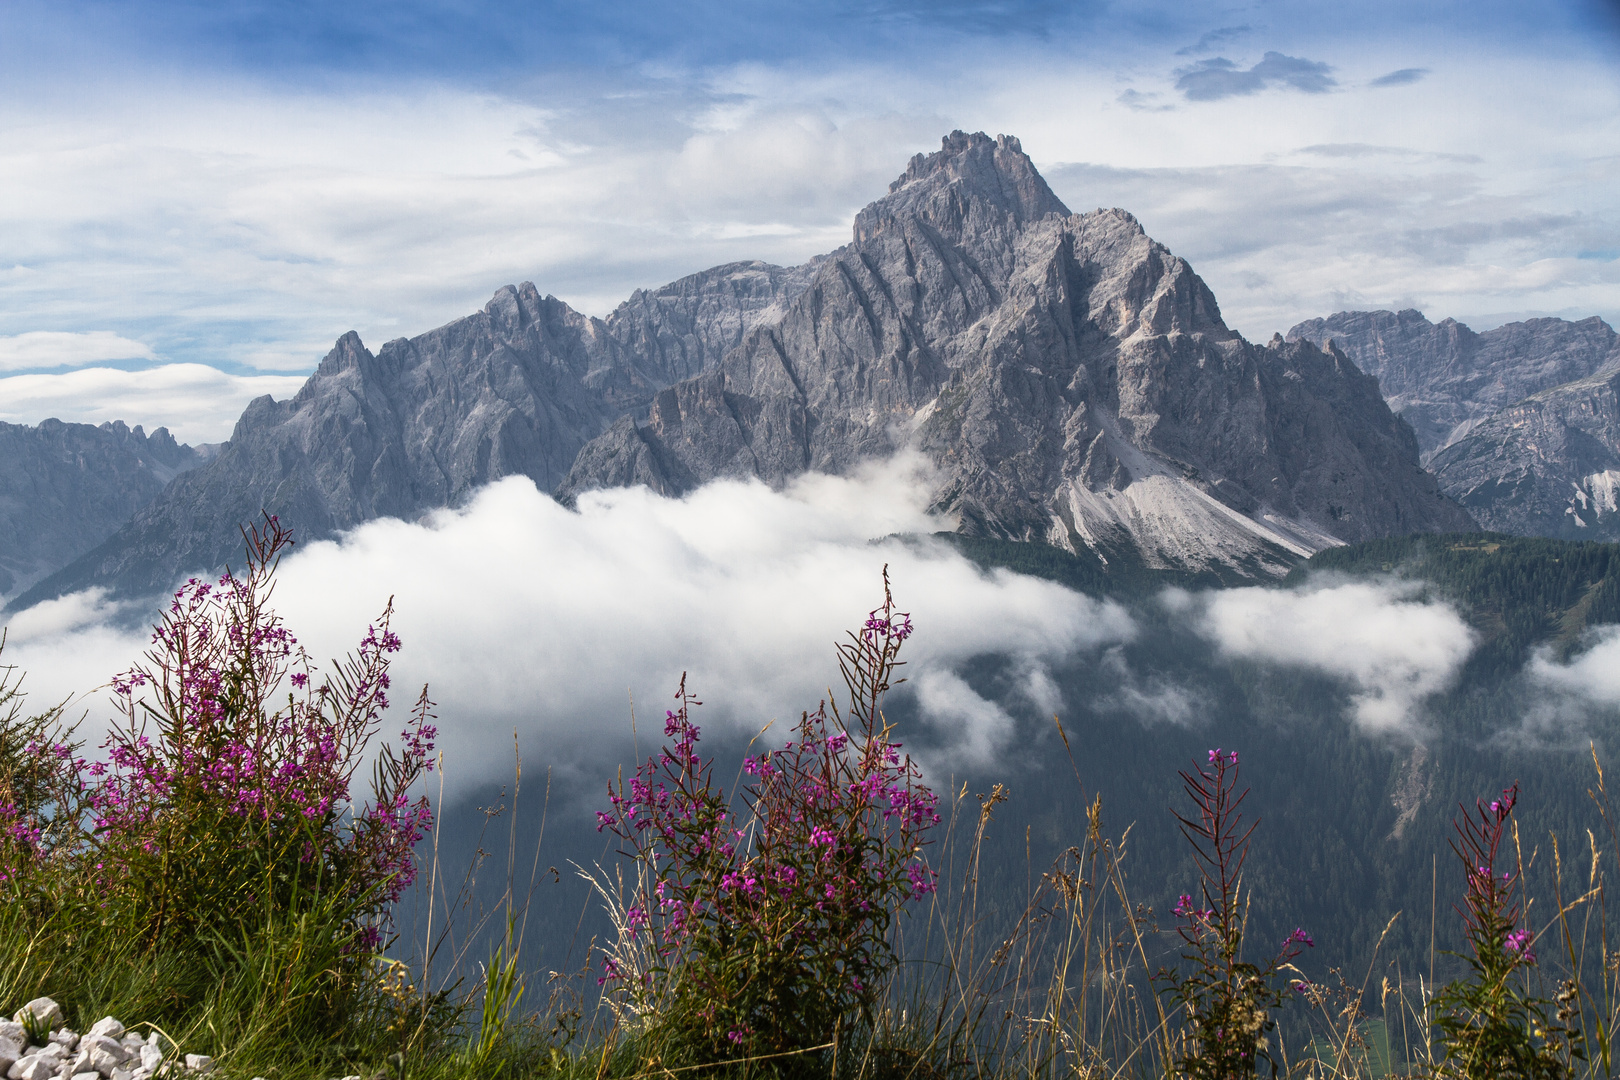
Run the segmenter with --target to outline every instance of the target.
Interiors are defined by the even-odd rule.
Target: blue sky
[[[1339,308],[1407,306],[1485,326],[1535,313],[1620,318],[1620,12],[1615,3],[1142,3],[963,2],[654,4],[8,2],[0,16],[0,419],[33,423],[44,417],[169,425],[190,441],[222,439],[249,396],[290,393],[339,334],[354,327],[373,347],[471,312],[502,284],[525,279],[592,314],[604,314],[630,291],[736,258],[794,262],[845,243],[852,214],[951,128],[1016,134],[1073,210],[1120,204],[1207,278],[1232,324],[1254,339]]]

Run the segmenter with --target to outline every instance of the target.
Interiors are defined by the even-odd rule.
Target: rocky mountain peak
[[[1332,543],[1421,530],[1469,529],[1471,521],[1417,466],[1413,438],[1346,354],[1296,342],[1257,348],[1223,325],[1214,296],[1187,263],[1148,237],[1134,217],[1118,209],[1073,216],[1051,192],[1015,139],[953,132],[935,154],[917,156],[885,196],[859,213],[853,244],[829,256],[775,324],[757,327],[711,371],[657,394],[643,425],[628,416],[584,448],[558,494],[566,500],[589,488],[638,483],[674,495],[716,477],[754,476],[776,485],[805,470],[845,473],[862,460],[911,444],[941,467],[932,505],[963,532],[1050,543],[1164,565],[1263,575]]]
[[[940,152],[914,155],[904,173],[890,185],[888,196],[869,205],[856,218],[853,235],[857,245],[872,238],[890,222],[901,217],[919,218],[950,234],[959,235],[965,230],[1023,225],[1051,214],[1069,216],[1069,210],[1053,193],[1015,137],[1000,135],[993,139],[981,131],[970,135],[956,130],[943,139]]]
[[[381,516],[411,517],[461,501],[482,484],[517,473],[567,500],[589,488],[638,483],[672,495],[719,477],[754,477],[776,485],[808,470],[838,474],[909,445],[940,467],[932,506],[964,532],[1047,542],[1112,558],[1246,575],[1276,572],[1327,544],[1416,531],[1468,529],[1472,522],[1417,465],[1414,439],[1351,361],[1302,341],[1257,348],[1223,324],[1214,296],[1188,264],[1151,239],[1124,210],[1070,214],[1014,138],[952,132],[934,154],[916,156],[886,194],[856,216],[854,243],[796,268],[737,262],[636,294],[606,319],[588,318],[528,283],[502,288],[481,311],[414,338],[389,341],[373,356],[354,333],[343,335],[293,402],[253,401],[217,459],[180,477],[115,536],[17,597],[20,605],[91,585],[155,593],[192,570],[217,566],[239,551],[238,526],[266,509],[314,538]]]
[[[339,338],[317,368],[317,375],[334,375],[343,371],[359,367],[363,361],[369,361],[374,358],[365,347],[357,331],[350,330]]]

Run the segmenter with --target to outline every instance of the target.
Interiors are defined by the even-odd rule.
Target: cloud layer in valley
[[[1522,730],[1505,735],[1509,738],[1522,738],[1534,744],[1549,743],[1584,747],[1592,729],[1589,721],[1599,714],[1613,715],[1620,707],[1620,626],[1608,625],[1592,628],[1573,655],[1560,660],[1549,646],[1536,650],[1527,669],[1531,684],[1538,692],[1538,699],[1525,718]]]
[[[644,739],[659,735],[662,713],[684,670],[701,700],[700,723],[746,735],[775,720],[779,730],[820,699],[838,676],[832,645],[882,600],[881,568],[889,564],[899,605],[913,614],[917,632],[905,651],[932,761],[940,766],[985,764],[1005,750],[1019,712],[1043,718],[1062,706],[1044,672],[1060,660],[1130,638],[1136,628],[1124,611],[1043,581],[1002,572],[985,574],[940,543],[875,539],[937,528],[925,512],[910,457],[845,480],[811,475],[778,493],[758,483],[718,482],[677,501],[636,489],[586,494],[574,514],[517,477],[490,486],[463,510],[441,512],[422,522],[376,521],[334,542],[311,544],[282,563],[275,606],[316,658],[350,650],[392,594],[404,648],[396,663],[396,694],[402,700],[427,681],[440,708],[447,772],[454,785],[509,776],[513,732],[521,739],[526,760],[569,766],[622,750],[629,742],[632,697]],[[29,672],[35,702],[88,689],[129,664],[146,643],[144,631],[117,628],[116,612],[94,594],[79,594],[14,616],[5,659]],[[996,703],[981,697],[958,672],[966,661],[989,653],[1013,657],[1022,689]],[[106,711],[91,695],[91,727]]]
[[[1366,732],[1414,735],[1423,732],[1422,701],[1452,685],[1476,643],[1476,636],[1450,604],[1419,598],[1420,581],[1343,581],[1325,577],[1301,589],[1238,588],[1203,594],[1170,593],[1165,601],[1191,617],[1200,633],[1215,643],[1224,656],[1245,660],[1301,667],[1341,679],[1352,688],[1352,719]]]

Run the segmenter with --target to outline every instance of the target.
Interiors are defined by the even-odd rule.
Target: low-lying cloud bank
[[[1422,583],[1396,580],[1354,581],[1325,577],[1302,590],[1240,588],[1199,595],[1171,592],[1165,600],[1173,609],[1189,613],[1199,634],[1214,642],[1226,657],[1302,667],[1344,680],[1352,689],[1352,718],[1368,732],[1419,734],[1423,727],[1421,708],[1424,699],[1451,686],[1476,644],[1476,635],[1448,603],[1418,598]]]
[[[428,681],[440,710],[447,773],[453,786],[510,777],[514,730],[530,763],[582,764],[628,741],[633,698],[644,752],[661,731],[661,715],[684,670],[701,700],[700,725],[750,734],[774,720],[780,729],[817,702],[838,677],[832,644],[882,600],[881,568],[889,564],[898,605],[912,614],[917,632],[906,649],[912,688],[940,766],[985,764],[1006,748],[1019,708],[1041,716],[1063,706],[1046,671],[1074,653],[1129,639],[1135,626],[1121,607],[1088,599],[1052,583],[1004,572],[985,574],[942,543],[873,538],[932,532],[942,526],[925,512],[917,458],[903,458],[846,478],[807,476],[780,493],[756,482],[716,482],[678,501],[635,489],[590,493],[570,512],[518,477],[488,487],[465,509],[437,513],[420,522],[374,521],[333,542],[310,544],[283,562],[274,605],[317,658],[350,650],[392,594],[403,648],[394,666],[400,702]],[[129,664],[145,645],[145,631],[111,628],[118,611],[95,594],[80,594],[15,616],[6,659],[29,672],[35,702],[86,689]],[[1021,675],[1021,692],[998,703],[981,698],[957,672],[965,661],[990,653],[1009,655]],[[87,731],[108,711],[93,695]]]
[[[1167,589],[1136,617],[1118,604],[1088,598],[1050,582],[1003,571],[986,573],[929,534],[947,525],[927,514],[928,466],[919,457],[905,455],[844,478],[808,475],[779,492],[757,482],[719,481],[677,500],[630,488],[589,493],[572,512],[517,477],[487,487],[469,505],[411,522],[380,519],[332,541],[302,545],[282,564],[274,605],[317,659],[349,652],[392,595],[404,648],[396,662],[396,697],[404,705],[425,682],[438,702],[451,792],[510,777],[514,732],[528,761],[594,776],[630,744],[633,701],[642,754],[661,734],[661,716],[684,671],[700,700],[699,723],[709,731],[750,736],[774,722],[773,741],[839,678],[832,646],[881,601],[881,572],[889,565],[897,601],[915,620],[901,696],[922,725],[907,738],[938,771],[998,765],[1054,713],[1128,717],[1140,723],[1199,727],[1219,722],[1202,685],[1205,660],[1159,668],[1137,654],[1207,642],[1215,659],[1295,668],[1338,680],[1349,690],[1346,719],[1367,733],[1424,738],[1427,700],[1453,687],[1479,641],[1457,610],[1408,581],[1320,576],[1298,589],[1252,586],[1197,593]],[[87,736],[96,742],[112,714],[99,687],[147,648],[153,603],[113,602],[94,589],[10,615],[5,661],[26,671],[34,704],[78,694]],[[1538,653],[1522,675],[1546,703],[1524,725],[1537,742],[1568,738],[1594,710],[1620,707],[1620,627],[1606,627],[1567,664]],[[987,689],[979,659],[1000,657]],[[1100,677],[1073,680],[1077,664]]]
[[[1620,709],[1620,626],[1606,625],[1591,630],[1577,653],[1560,662],[1551,647],[1542,647],[1534,653],[1528,666],[1528,675],[1540,698],[1526,717],[1522,730],[1507,734],[1511,738],[1585,746],[1590,730],[1589,725],[1595,714]]]

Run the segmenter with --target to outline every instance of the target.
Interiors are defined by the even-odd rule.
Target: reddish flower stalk
[[[1260,1059],[1270,1060],[1269,1033],[1275,1026],[1273,1014],[1292,992],[1307,992],[1308,983],[1284,978],[1295,959],[1315,942],[1302,928],[1291,932],[1264,967],[1241,959],[1245,920],[1242,891],[1242,871],[1257,822],[1245,824],[1240,808],[1249,790],[1239,790],[1239,754],[1219,748],[1209,751],[1206,764],[1180,774],[1195,811],[1190,814],[1174,812],[1182,832],[1191,845],[1200,871],[1200,903],[1184,893],[1173,910],[1184,945],[1183,969],[1163,968],[1153,977],[1163,993],[1182,1008],[1182,1027],[1176,1038],[1176,1069],[1179,1074],[1206,1080],[1253,1077]]]
[[[432,767],[433,716],[425,687],[402,734],[403,748],[380,751],[371,800],[355,805],[350,784],[388,705],[390,659],[401,643],[390,628],[391,600],[351,657],[323,676],[270,606],[275,568],[293,537],[273,516],[260,528],[247,529],[247,570],[242,577],[228,571],[214,583],[191,578],[176,594],[154,630],[144,661],[111,681],[126,722],[108,737],[106,762],[85,761],[63,745],[52,746],[73,789],[60,798],[65,820],[83,823],[90,831],[61,838],[62,857],[75,857],[94,870],[95,883],[111,897],[139,908],[151,941],[207,918],[240,919],[249,909],[303,902],[334,890],[347,899],[361,947],[379,944],[390,907],[415,875],[414,846],[432,824],[427,798],[410,799],[409,788]]]
[[[938,823],[937,796],[918,782],[918,772],[881,716],[881,699],[892,683],[900,646],[911,633],[909,616],[895,611],[885,575],[885,602],[839,650],[850,698],[847,716],[826,704],[804,714],[785,747],[746,759],[740,815],[712,780],[712,763],[697,752],[699,730],[690,717],[694,701],[682,678],[677,708],[666,713],[664,750],[639,768],[626,789],[610,790],[611,811],[598,814],[599,828],[611,829],[651,871],[649,894],[635,897],[625,916],[628,933],[647,936],[658,961],[648,977],[662,980],[674,998],[667,1011],[711,1054],[778,1051],[822,1036],[868,1010],[893,961],[887,933],[892,916],[909,901],[935,891],[935,874],[920,857],[927,831]],[[625,974],[617,963],[607,965],[601,982],[619,982]]]

